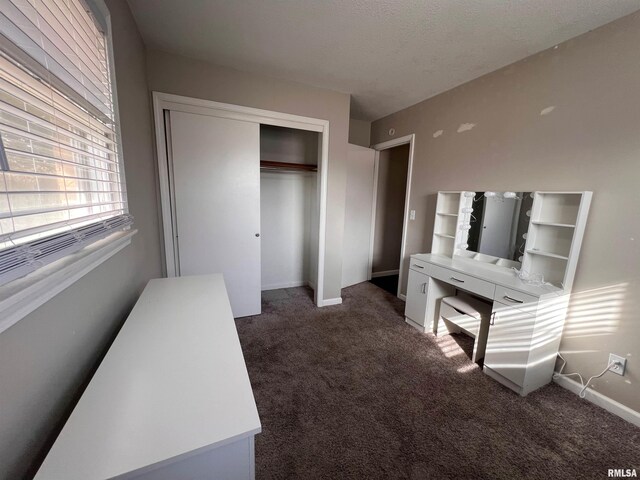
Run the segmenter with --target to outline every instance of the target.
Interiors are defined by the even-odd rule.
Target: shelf
[[[575,225],[573,224],[555,223],[551,222],[533,221],[532,220],[532,224],[537,225],[568,228],[575,228]]]
[[[533,210],[533,216],[532,221],[548,224],[569,225],[574,225],[577,223],[582,197],[582,193],[540,192],[536,192],[536,197],[533,203],[537,205]]]
[[[542,256],[563,260],[568,260],[568,257],[540,250],[536,250],[528,249],[526,252],[529,254]]]
[[[460,192],[438,192],[436,210],[440,216],[455,216],[459,213],[460,205]]]
[[[283,162],[279,162],[264,160],[260,160],[260,168],[268,170],[283,170],[300,171],[317,172],[317,165],[309,164],[295,163]]]
[[[455,236],[453,235],[444,234],[440,233],[435,233],[436,236],[445,238],[454,239],[455,239]]]
[[[445,216],[456,217],[458,216],[458,214],[450,213],[437,212],[437,215]]]

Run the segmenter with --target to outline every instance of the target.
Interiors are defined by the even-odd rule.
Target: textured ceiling
[[[359,0],[128,0],[147,46],[230,67],[352,94],[352,117],[367,120],[377,119],[640,9],[638,0]]]

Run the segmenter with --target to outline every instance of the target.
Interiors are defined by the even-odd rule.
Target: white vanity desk
[[[493,301],[491,324],[486,342],[484,361],[484,372],[520,394],[525,395],[549,382],[552,376],[562,331],[568,297],[561,289],[550,286],[534,286],[523,282],[511,271],[495,271],[486,266],[464,259],[454,259],[435,254],[419,254],[411,256],[407,300],[405,315],[407,323],[424,332],[437,332],[440,299],[454,295],[459,289]]]
[[[489,223],[483,223],[487,214],[475,210],[479,200],[474,192],[438,192],[432,253],[411,255],[405,312],[406,322],[423,332],[446,333],[437,329],[445,326],[446,314],[462,315],[463,323],[474,325],[472,336],[477,337],[473,357],[484,355],[484,372],[521,395],[525,395],[551,381],[556,360],[592,192],[531,192],[528,197],[521,193],[517,198],[516,216],[502,223],[516,226],[518,209],[526,213],[524,225],[520,222],[519,231],[510,233],[512,251],[523,253],[517,261],[468,250],[470,223],[480,221],[481,233],[491,239]],[[482,320],[463,315],[470,313],[450,308],[450,298],[443,307],[442,298],[455,296],[458,291],[467,292],[490,301]],[[540,276],[546,283],[524,282],[511,267],[512,263],[532,276]],[[503,202],[515,197],[504,195],[488,192]],[[464,295],[453,300],[464,305]]]

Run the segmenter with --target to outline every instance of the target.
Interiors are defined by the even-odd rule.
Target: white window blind
[[[131,227],[132,219],[127,212],[126,194],[119,152],[106,36],[83,0],[0,0],[0,285],[72,252],[117,230]]]

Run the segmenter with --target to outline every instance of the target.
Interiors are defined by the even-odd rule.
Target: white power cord
[[[562,373],[567,362],[565,358],[558,352],[558,356],[562,359],[563,363],[560,369],[557,373],[554,373],[553,378],[557,378],[561,376],[575,376],[579,377],[581,385],[583,387],[579,393],[580,398],[585,398],[586,394],[586,390],[593,379],[599,378],[603,376],[612,366],[617,365],[621,365],[620,361],[614,361],[609,363],[605,369],[600,374],[590,377],[585,384],[582,376],[578,373],[570,373],[566,374]]]

